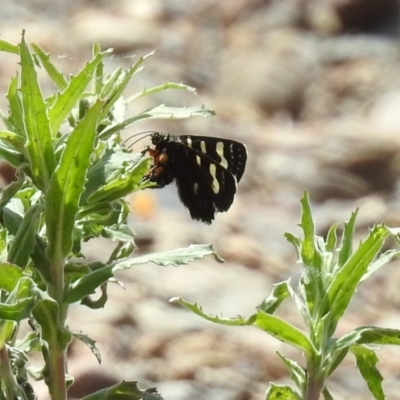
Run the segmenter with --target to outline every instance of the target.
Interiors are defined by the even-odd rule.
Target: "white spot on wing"
[[[220,185],[216,177],[216,168],[215,164],[210,164],[210,173],[212,177],[213,180],[212,185],[213,192],[216,194],[218,194],[220,190]]]
[[[205,141],[202,140],[200,143],[200,146],[201,152],[206,153],[206,145]]]
[[[201,157],[198,155],[196,155],[196,161],[199,166],[201,166]]]
[[[224,146],[223,142],[217,142],[216,149],[216,151],[220,158],[220,165],[225,168],[227,169],[228,167],[228,162],[226,158],[224,156]]]

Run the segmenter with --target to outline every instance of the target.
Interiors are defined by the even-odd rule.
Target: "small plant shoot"
[[[316,235],[308,194],[306,192],[301,200],[302,208],[302,216],[300,226],[303,232],[302,238],[286,232],[286,238],[295,247],[299,266],[302,270],[300,279],[290,278],[273,286],[272,292],[257,308],[257,312],[248,318],[222,318],[208,314],[199,306],[179,298],[172,299],[203,318],[215,323],[236,326],[251,325],[280,340],[298,349],[303,355],[304,361],[303,366],[279,353],[278,356],[287,368],[293,383],[293,387],[277,385],[271,382],[266,394],[266,400],[290,399],[297,400],[319,400],[322,394],[324,399],[329,400],[334,398],[329,389],[329,378],[349,353],[355,358],[356,367],[374,398],[380,400],[385,398],[382,386],[383,378],[377,366],[378,361],[376,345],[400,345],[400,330],[369,326],[360,326],[341,337],[335,337],[335,331],[339,323],[361,283],[372,276],[375,272],[400,254],[399,250],[382,250],[385,241],[389,236],[399,241],[398,230],[389,228],[381,223],[373,227],[366,238],[354,249],[353,244],[357,212],[353,213],[348,221],[344,225],[342,235],[337,235],[338,224],[333,225],[325,238]],[[307,327],[307,331],[303,331],[274,314],[285,300],[291,300],[301,315]]]

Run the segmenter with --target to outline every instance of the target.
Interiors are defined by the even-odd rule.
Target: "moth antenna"
[[[145,131],[137,133],[131,136],[124,140],[124,144],[136,137],[141,136],[140,138],[136,140],[132,143],[127,146],[128,149],[130,149],[137,143],[147,137],[152,135],[153,134],[157,132],[155,131],[147,130],[149,131]]]

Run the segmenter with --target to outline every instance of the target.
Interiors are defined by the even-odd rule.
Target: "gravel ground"
[[[162,102],[179,105],[204,104],[218,113],[214,118],[142,123],[139,129],[227,137],[247,143],[249,155],[248,165],[233,205],[227,214],[218,215],[211,227],[192,221],[186,209],[180,204],[174,187],[137,194],[130,199],[134,211],[131,220],[142,253],[187,246],[191,243],[212,243],[226,261],[223,265],[207,259],[182,268],[167,268],[145,265],[119,275],[127,290],[111,285],[108,304],[103,311],[86,310],[80,306],[72,307],[69,322],[72,329],[86,333],[97,341],[103,360],[100,367],[88,349],[74,342],[70,350],[70,373],[77,379],[70,396],[79,397],[118,380],[137,380],[146,385],[155,385],[166,400],[212,399],[233,400],[262,399],[270,381],[283,384],[288,381],[287,373],[276,354],[277,350],[302,362],[298,353],[254,328],[217,327],[169,303],[170,297],[179,296],[200,304],[209,312],[226,316],[249,315],[269,292],[272,284],[299,273],[294,251],[282,235],[287,231],[299,233],[300,197],[305,189],[309,190],[319,234],[324,234],[332,223],[345,221],[356,207],[360,207],[357,232],[361,238],[374,223],[384,222],[392,226],[399,226],[400,116],[400,13],[398,0],[235,0],[231,1],[199,0],[134,0],[96,1],[2,0],[1,39],[15,43],[19,41],[22,29],[26,29],[27,40],[41,45],[65,72],[75,72],[90,56],[93,41],[115,51],[108,61],[110,70],[130,65],[137,56],[156,50],[143,73],[127,92],[169,81],[184,82],[197,88],[198,96],[174,92],[154,97],[139,105],[146,108]],[[362,286],[338,329],[338,336],[360,325],[400,327],[398,262],[394,262]],[[335,399],[372,399],[354,368],[354,360],[348,357],[329,382]],[[378,351],[388,399],[399,399],[400,351],[395,347]],[[5,94],[10,77],[16,72],[16,58],[0,55],[0,87]],[[89,258],[106,257],[110,244],[98,241],[87,245],[86,252]],[[293,303],[283,307],[280,315],[301,326],[301,322]],[[47,399],[46,391],[38,384],[39,399]],[[149,205],[147,214],[140,211],[143,202]],[[44,80],[44,91],[52,89]],[[0,106],[4,109],[6,103],[3,95]]]

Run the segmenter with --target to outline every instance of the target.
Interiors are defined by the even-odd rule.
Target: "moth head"
[[[168,134],[166,135],[158,132],[154,132],[156,133],[151,134],[151,140],[153,145],[158,146],[162,145],[169,142],[170,140],[170,134]]]

